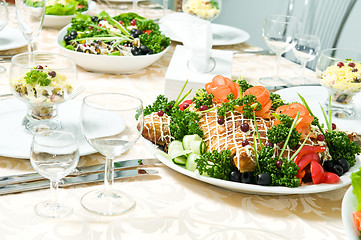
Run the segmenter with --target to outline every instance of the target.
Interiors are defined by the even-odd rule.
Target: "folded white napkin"
[[[160,22],[170,33],[172,35],[181,40],[183,44],[186,48],[188,53],[189,58],[188,67],[193,71],[201,73],[205,73],[211,71],[214,63],[211,59],[212,39],[213,41],[212,31],[210,22],[184,13],[172,13],[161,18]]]

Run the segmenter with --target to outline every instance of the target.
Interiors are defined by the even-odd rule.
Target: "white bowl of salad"
[[[88,71],[115,74],[124,74],[133,73],[145,68],[154,63],[166,53],[170,45],[170,39],[164,35],[159,30],[159,25],[150,20],[133,13],[125,13],[112,17],[103,11],[99,14],[94,16],[79,14],[72,19],[72,23],[63,28],[58,34],[57,39],[59,47],[63,50],[64,54],[74,59],[77,65]]]
[[[42,26],[52,28],[61,28],[65,26],[70,23],[72,18],[78,13],[86,13],[96,8],[96,3],[92,1],[84,0],[46,0],[46,4],[44,22]]]

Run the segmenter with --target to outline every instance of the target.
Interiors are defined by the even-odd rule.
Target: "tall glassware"
[[[8,21],[8,13],[7,4],[5,0],[0,0],[0,31],[2,31],[5,27]],[[5,72],[6,70],[6,68],[2,66],[0,66],[0,73]]]
[[[276,53],[276,57],[275,66],[273,77],[268,77],[260,79],[263,83],[267,84],[272,80],[275,82],[282,82],[287,84],[289,82],[279,77],[279,65],[280,59],[282,54],[292,49],[296,43],[295,40],[295,35],[298,33],[300,24],[296,17],[285,15],[273,15],[271,16],[267,16],[264,23],[263,32],[263,36],[266,43],[271,50]]]
[[[50,200],[41,202],[35,206],[35,211],[39,216],[55,218],[66,216],[72,212],[72,207],[59,202],[57,195],[57,191],[59,180],[72,172],[77,165],[79,158],[79,151],[76,137],[71,133],[60,131],[46,131],[34,135],[31,147],[30,161],[34,169],[42,176],[50,180],[50,184],[51,196]]]
[[[15,0],[16,8],[16,13],[19,26],[24,36],[28,42],[28,52],[34,52],[34,42],[37,37],[42,29],[45,11],[45,0]]]
[[[295,39],[296,43],[292,51],[295,56],[300,63],[299,77],[303,79],[305,78],[304,74],[306,67],[307,62],[311,61],[315,59],[318,53],[320,46],[320,38],[317,36],[313,35],[309,35],[297,34]]]
[[[112,188],[113,183],[114,165],[113,161],[115,157],[119,156],[133,146],[140,136],[143,128],[143,105],[140,99],[125,94],[115,93],[102,93],[87,96],[83,101],[81,112],[81,125],[82,131],[88,142],[98,151],[106,157],[104,185],[104,189],[92,191],[83,196],[81,203],[86,209],[92,212],[103,215],[117,215],[128,211],[135,206],[135,201],[127,195],[119,191]]]
[[[352,49],[334,48],[322,50],[316,67],[316,74],[320,81],[321,85],[327,89],[331,98],[331,111],[333,116],[342,119],[354,119],[356,116],[356,112],[353,97],[361,91],[361,51]],[[329,99],[325,100],[326,110],[328,110],[329,104]]]

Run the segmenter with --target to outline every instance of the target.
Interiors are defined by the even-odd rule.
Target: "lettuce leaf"
[[[78,3],[77,1],[70,1],[70,2],[65,5],[64,5],[57,3],[53,5],[47,6],[45,10],[45,14],[48,15],[61,15],[59,16],[68,15],[72,15],[75,13]]]
[[[360,211],[361,209],[361,167],[360,170],[351,174],[350,178],[351,178],[353,190],[353,194],[356,196],[357,200],[357,211]]]

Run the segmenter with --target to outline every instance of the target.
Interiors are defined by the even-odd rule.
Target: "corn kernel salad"
[[[58,73],[46,66],[44,67],[39,65],[28,72],[22,77],[16,78],[10,80],[10,85],[12,90],[21,97],[24,98],[33,104],[50,104],[59,103],[69,98],[69,94],[71,94],[73,90],[72,86],[67,80],[65,75]]]
[[[326,86],[331,87],[338,91],[345,92],[359,92],[361,89],[361,64],[352,62],[339,62],[334,65],[329,67],[322,73],[321,78],[321,83]]]
[[[206,20],[210,20],[219,15],[220,11],[217,1],[207,0],[188,0],[183,6],[183,11],[188,14],[195,15]]]

